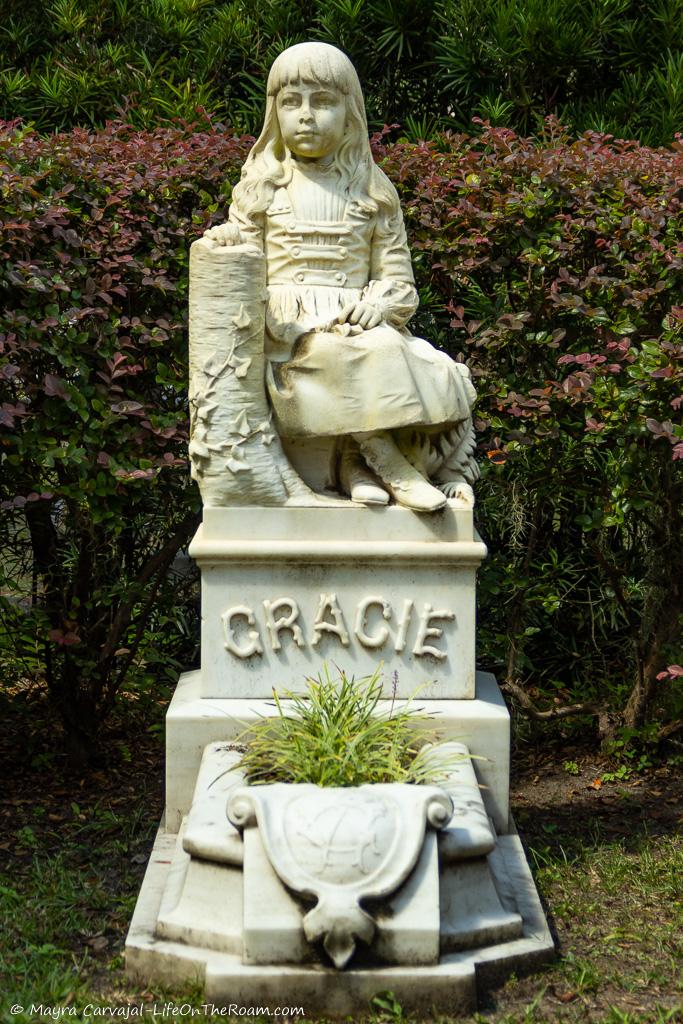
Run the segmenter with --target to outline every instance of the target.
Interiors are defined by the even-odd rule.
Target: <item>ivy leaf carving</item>
[[[261,434],[262,443],[266,445],[270,445],[274,439],[275,435],[272,429],[271,421],[267,419],[263,421],[258,425],[257,429]]]
[[[230,429],[231,433],[237,433],[246,438],[250,434],[251,430],[246,411],[242,410],[232,422]]]
[[[248,327],[252,322],[242,303],[238,314],[232,318],[232,321],[237,327],[242,329]]]
[[[204,363],[203,372],[208,378],[215,378],[221,370],[221,361],[218,355],[215,353]]]
[[[240,379],[245,377],[252,362],[251,358],[245,358],[233,357],[230,361],[230,365],[234,371],[235,377]]]
[[[196,438],[193,438],[190,442],[188,449],[191,458],[208,458],[210,454],[208,447]]]
[[[233,448],[232,452],[226,463],[227,468],[235,473],[247,471],[251,468],[243,455],[237,448]]]

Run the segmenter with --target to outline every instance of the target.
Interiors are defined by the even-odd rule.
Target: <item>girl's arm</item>
[[[265,218],[263,214],[258,214],[254,216],[247,216],[234,201],[229,208],[228,220],[229,224],[235,225],[238,229],[241,237],[244,242],[251,242],[256,245],[259,249],[264,250],[264,228]]]
[[[378,218],[371,244],[370,279],[363,295],[363,300],[377,308],[383,320],[398,328],[402,328],[417,309],[419,301],[415,286],[407,238],[402,216],[399,209],[393,216]]]

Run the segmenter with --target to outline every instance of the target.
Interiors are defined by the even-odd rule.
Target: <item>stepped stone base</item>
[[[400,963],[391,928],[385,938],[396,965],[369,961],[363,952],[343,970],[336,970],[328,961],[310,955],[305,963],[258,963],[264,922],[270,947],[279,935],[278,958],[287,962],[304,942],[299,923],[301,910],[271,871],[261,875],[271,883],[271,898],[247,883],[241,838],[235,833],[235,849],[225,847],[221,863],[211,862],[212,823],[224,819],[224,796],[219,785],[207,787],[199,772],[203,753],[210,744],[230,744],[262,715],[274,713],[272,701],[201,697],[201,672],[182,676],[167,716],[167,800],[165,818],[155,843],[126,944],[126,969],[133,978],[175,987],[198,982],[204,989],[204,999],[218,1007],[293,1007],[308,1016],[359,1015],[377,993],[391,991],[407,1012],[459,1014],[477,1009],[477,991],[489,988],[513,973],[529,972],[553,956],[554,946],[522,847],[508,812],[509,716],[494,676],[478,672],[475,700],[425,701],[443,738],[468,745],[485,810],[497,834],[495,847],[487,856],[455,863],[448,854],[448,841],[442,837],[436,910],[439,934],[437,963]],[[400,900],[409,910],[412,897],[404,894]],[[385,952],[380,942],[376,950],[381,961]]]
[[[482,932],[482,945],[476,949],[444,953],[436,966],[356,967],[342,971],[320,964],[302,966],[242,964],[241,953],[204,948],[157,935],[157,925],[165,890],[173,885],[172,874],[178,835],[159,829],[126,943],[126,968],[131,978],[176,986],[199,982],[204,988],[204,1000],[218,1007],[286,1007],[299,1008],[304,1015],[341,1016],[358,1013],[379,993],[391,991],[407,1012],[462,1014],[476,1009],[478,988],[489,988],[513,972],[519,975],[533,970],[553,957],[554,946],[520,841],[516,833],[500,836],[490,863],[495,885],[503,904],[516,910],[522,920],[522,937],[487,945]],[[462,910],[475,916],[479,913],[474,905]],[[230,920],[231,907],[225,906],[226,922]],[[234,906],[233,915],[242,909]],[[232,945],[228,935],[225,946]]]

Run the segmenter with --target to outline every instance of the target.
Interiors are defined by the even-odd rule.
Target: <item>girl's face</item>
[[[307,84],[302,82],[296,85],[287,85],[280,90],[276,99],[276,108],[281,134],[286,146],[294,156],[303,161],[316,161],[332,156],[338,149],[343,139],[346,120],[346,103],[344,95],[335,88],[315,83]]]

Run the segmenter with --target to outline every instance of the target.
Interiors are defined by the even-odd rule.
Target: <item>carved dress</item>
[[[287,186],[276,190],[266,214],[247,219],[234,203],[229,216],[245,235],[263,246],[267,260],[266,383],[278,431],[282,437],[329,436],[407,427],[437,428],[467,418],[475,395],[465,368],[423,340],[410,335],[404,326],[418,305],[404,225],[400,211],[390,218],[375,213],[367,206],[344,196],[338,171],[293,163],[292,179]],[[347,303],[360,301],[371,303],[382,314],[382,323],[369,331],[335,321]]]

